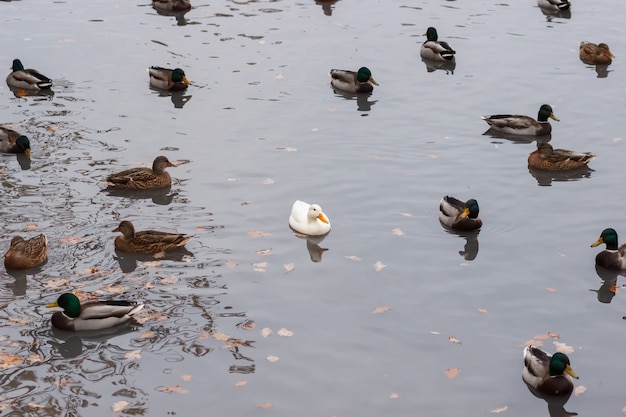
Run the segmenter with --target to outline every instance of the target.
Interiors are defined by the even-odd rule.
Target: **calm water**
[[[601,277],[594,268],[595,249],[589,247],[606,226],[626,235],[622,214],[625,87],[622,75],[626,56],[624,13],[607,0],[574,3],[570,19],[545,17],[532,1],[501,2],[341,0],[335,3],[282,1],[198,3],[184,16],[160,16],[147,2],[6,1],[0,4],[0,59],[6,74],[14,57],[55,79],[54,96],[17,98],[0,83],[0,120],[29,135],[34,146],[30,168],[8,154],[2,157],[3,252],[14,234],[46,233],[50,243],[49,260],[38,272],[15,276],[2,271],[0,351],[4,356],[0,406],[4,415],[198,415],[209,406],[214,415],[347,416],[397,415],[466,416],[489,415],[495,410],[511,416],[565,415],[530,394],[521,380],[522,348],[527,341],[552,331],[561,337],[541,340],[551,353],[563,342],[582,385],[564,408],[581,416],[618,416],[624,407],[622,346],[626,343],[623,277]],[[535,143],[488,136],[480,114],[517,113],[535,116],[541,103],[550,103],[561,123],[553,122],[552,145],[599,155],[585,176],[532,176],[525,163]],[[134,298],[149,304],[140,322],[108,334],[68,334],[51,330],[46,305],[68,289],[110,298]],[[157,260],[116,255],[111,231],[123,218],[133,221],[138,229],[157,228],[196,235],[184,254]],[[158,153],[183,163],[170,171],[175,181],[169,194],[127,198],[105,194],[99,181],[113,171],[150,163]],[[484,226],[479,235],[461,236],[445,232],[437,220],[439,199],[446,194],[479,200]],[[334,228],[321,243],[294,237],[286,223],[294,199],[321,203]],[[336,94],[328,84],[330,68],[354,69],[366,64],[380,85],[369,98]],[[418,53],[427,26],[435,26],[457,51],[456,69],[428,72]],[[181,66],[193,84],[184,94],[172,96],[148,88],[147,66]],[[607,42],[617,57],[603,78],[578,60],[579,41]],[[451,368],[461,370],[453,379],[443,373]],[[616,295],[607,289],[616,280]]]

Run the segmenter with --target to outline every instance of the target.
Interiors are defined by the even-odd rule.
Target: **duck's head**
[[[12,71],[15,71],[24,70],[24,66],[23,65],[19,59],[14,59],[12,65]]]
[[[538,114],[538,121],[547,121],[548,117],[556,121],[560,120],[553,114],[553,110],[551,106],[547,104],[543,104],[540,108]]]
[[[163,156],[157,156],[153,162],[152,170],[157,174],[162,174],[165,170],[166,168],[171,167],[177,167],[178,165],[173,163],[169,161],[167,157]]]
[[[557,376],[566,373],[574,378],[578,379],[578,377],[571,367],[569,359],[567,355],[563,353],[557,351],[552,357],[549,366],[550,376]]]
[[[427,37],[427,41],[437,41],[438,39],[438,35],[437,30],[433,27],[429,27],[426,32],[422,35]]]
[[[598,45],[598,49],[597,53],[599,54],[603,54],[610,57],[611,58],[615,58],[615,57],[611,52],[608,45],[605,43],[601,43],[599,44]]]
[[[81,307],[79,299],[73,294],[69,293],[64,293],[58,297],[57,301],[46,305],[46,307],[50,308],[55,307],[59,307],[63,308],[65,314],[70,317],[77,317],[80,315]]]
[[[185,74],[183,70],[179,68],[175,68],[172,72],[172,81],[178,83],[178,82],[182,82],[186,84],[186,85],[190,85],[191,84],[189,80],[187,79]]]
[[[316,219],[321,221],[324,223],[329,224],[329,220],[328,219],[324,214],[320,206],[316,204],[312,204],[309,208],[309,210],[308,215],[311,220],[316,220]]]
[[[600,236],[590,247],[596,247],[602,244],[602,243],[606,244],[607,249],[612,250],[618,250],[618,239],[617,232],[612,228],[607,228],[602,231]]]
[[[372,78],[372,74],[370,70],[366,67],[360,67],[357,73],[357,81],[360,83],[369,83],[374,85],[378,85],[378,83]]]
[[[461,217],[465,218],[466,217],[472,218],[474,219],[478,217],[479,211],[479,207],[477,202],[475,199],[471,199],[465,202],[466,207],[461,215]]]
[[[133,238],[135,234],[135,230],[133,224],[129,221],[122,221],[117,228],[113,229],[112,232],[121,232],[125,239],[129,240]]]
[[[15,142],[16,146],[20,152],[23,152],[26,156],[30,158],[30,143],[29,139],[25,136],[21,135],[17,137]]]

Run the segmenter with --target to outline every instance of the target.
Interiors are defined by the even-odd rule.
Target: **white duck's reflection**
[[[322,257],[325,252],[329,250],[328,248],[322,248],[319,244],[327,237],[329,233],[323,235],[317,236],[313,236],[301,234],[292,230],[295,236],[302,239],[306,240],[306,247],[309,253],[311,261],[317,263],[322,261]]]

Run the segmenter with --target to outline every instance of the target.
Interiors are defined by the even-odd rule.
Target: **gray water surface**
[[[390,416],[565,415],[565,409],[581,416],[619,416],[625,406],[622,348],[626,343],[624,279],[595,272],[593,243],[605,227],[613,227],[626,238],[623,216],[623,176],[626,36],[623,10],[607,0],[574,2],[570,17],[545,16],[533,1],[270,1],[198,3],[185,16],[160,16],[149,3],[69,0],[1,2],[0,7],[0,62],[7,74],[14,57],[54,79],[53,96],[16,97],[3,82],[0,86],[0,120],[32,138],[32,161],[24,166],[13,154],[1,156],[3,249],[14,235],[47,234],[50,259],[39,270],[21,274],[3,272],[0,293],[2,376],[0,403],[3,415],[169,415]],[[515,113],[535,116],[541,103],[550,103],[561,122],[553,122],[552,146],[598,154],[582,175],[538,175],[527,170],[526,159],[536,142],[488,135],[482,114]],[[103,298],[134,298],[148,304],[139,322],[105,334],[70,334],[51,329],[47,305],[68,289]],[[550,409],[521,382],[522,348],[532,339],[550,352],[565,348],[579,377],[576,393],[562,409]],[[112,229],[127,218],[140,230],[152,228],[195,235],[186,252],[158,259],[115,254]],[[114,171],[149,164],[159,153],[182,164],[169,170],[175,181],[166,195],[109,196],[100,181]],[[479,201],[484,225],[480,233],[466,236],[446,232],[438,222],[438,202],[446,194]],[[286,223],[293,200],[319,203],[332,222],[332,232],[320,243],[295,237]],[[365,64],[380,84],[368,98],[342,94],[329,87],[330,68],[355,69]],[[426,27],[432,26],[457,50],[456,67],[430,70],[418,56]],[[182,94],[166,94],[148,88],[147,66],[182,67],[193,84]],[[578,45],[581,40],[608,43],[617,59],[601,72],[579,61]]]

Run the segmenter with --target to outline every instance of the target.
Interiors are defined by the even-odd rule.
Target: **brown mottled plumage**
[[[541,143],[537,145],[537,150],[530,153],[528,159],[528,167],[532,169],[555,171],[562,171],[578,169],[587,167],[588,163],[596,157],[588,152],[577,152],[561,149],[554,149],[549,143]]]
[[[129,221],[122,221],[119,225],[113,232],[119,232],[123,235],[115,237],[115,248],[122,251],[137,253],[155,253],[175,250],[183,246],[194,237],[181,234],[149,230],[135,232],[133,224]]]
[[[177,165],[171,162],[164,156],[158,156],[153,163],[152,168],[145,167],[128,169],[111,175],[104,181],[109,187],[120,189],[133,190],[141,190],[161,188],[171,186],[171,178],[168,172],[166,172],[166,168],[171,167],[176,167]]]
[[[582,62],[588,65],[594,65],[598,64],[603,65],[607,65],[612,63],[612,59],[616,57],[611,53],[611,52],[607,44],[605,43],[596,44],[582,41],[579,46],[579,55]]]
[[[7,269],[27,269],[36,267],[44,263],[47,258],[47,240],[43,233],[30,239],[26,240],[20,236],[16,236],[12,239],[9,250],[4,254],[4,264]]]

